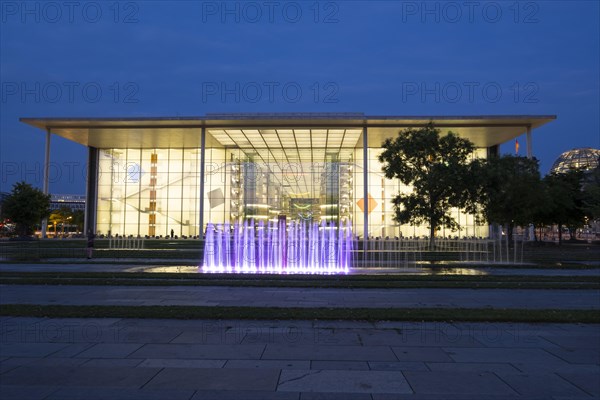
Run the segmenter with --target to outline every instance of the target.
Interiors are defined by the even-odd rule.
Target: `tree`
[[[489,222],[507,226],[508,240],[512,242],[513,227],[517,225],[526,226],[535,221],[539,212],[539,205],[544,201],[543,187],[541,182],[537,160],[524,157],[506,155],[499,157],[491,157],[484,164],[482,175],[484,186],[480,200],[484,217]]]
[[[54,230],[54,235],[56,238],[57,234],[57,225],[61,223],[64,217],[60,214],[59,210],[55,210],[50,213],[48,220],[48,222],[53,226]]]
[[[600,219],[600,165],[588,173],[584,174],[582,189],[582,205],[585,216],[591,220]]]
[[[4,201],[2,210],[5,218],[12,220],[16,225],[16,230],[19,236],[25,236],[32,233],[36,224],[40,223],[42,219],[49,215],[50,196],[24,182],[15,183],[11,192]]]
[[[474,182],[469,162],[475,147],[469,140],[462,138],[451,132],[444,136],[440,136],[440,131],[434,127],[433,122],[420,129],[409,128],[399,133],[396,139],[386,139],[382,146],[383,150],[378,160],[383,163],[383,170],[387,179],[397,178],[405,185],[410,185],[413,189],[411,194],[400,193],[393,199],[395,219],[398,223],[428,224],[430,231],[430,250],[435,247],[435,232],[444,226],[454,230],[460,227],[449,211],[452,207],[467,208],[474,203],[472,186]]]
[[[73,218],[71,208],[64,206],[60,208],[52,211],[49,218],[49,222],[54,225],[54,231],[55,237],[57,234],[57,225],[61,225],[63,235],[64,233],[64,229],[67,222]]]
[[[74,210],[72,213],[72,223],[75,225],[78,232],[83,232],[84,223],[85,219],[85,214],[83,210]]]
[[[572,170],[564,173],[549,174],[544,179],[544,183],[547,188],[547,194],[550,205],[547,219],[549,223],[554,223],[558,225],[559,239],[559,244],[562,244],[562,230],[563,226],[568,226],[572,239],[577,228],[583,224],[585,214],[583,208],[583,197],[581,187],[583,172],[576,170]]]

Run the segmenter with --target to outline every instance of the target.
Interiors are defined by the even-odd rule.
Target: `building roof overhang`
[[[556,115],[492,115],[470,116],[367,116],[360,113],[299,113],[295,114],[209,114],[203,117],[143,117],[121,118],[21,118],[19,121],[86,146],[100,148],[189,148],[200,147],[200,130],[204,127],[210,133],[210,129],[306,129],[310,128],[333,129],[368,128],[368,146],[373,147],[380,147],[385,138],[396,136],[400,130],[410,127],[419,127],[431,122],[443,132],[452,131],[470,140],[478,147],[490,147],[504,143],[525,133],[528,128],[534,129],[556,119]],[[216,141],[212,142],[207,134],[207,145],[216,145]]]

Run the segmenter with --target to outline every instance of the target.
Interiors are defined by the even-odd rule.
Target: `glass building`
[[[412,189],[384,177],[378,157],[384,139],[397,136],[404,128],[423,126],[432,121],[442,134],[451,131],[471,140],[477,148],[471,157],[484,158],[497,153],[499,145],[527,133],[527,154],[531,156],[531,131],[553,120],[556,116],[425,116],[413,117],[391,116],[367,116],[360,113],[303,113],[299,114],[209,114],[203,117],[143,118],[21,118],[23,122],[46,132],[46,167],[50,161],[50,142],[53,134],[89,147],[86,214],[86,227],[100,235],[167,236],[173,231],[176,236],[200,237],[209,224],[232,224],[248,221],[268,223],[283,220],[287,225],[306,220],[326,227],[351,226],[356,237],[416,237],[428,235],[427,226],[398,225],[393,219],[394,213],[391,199],[399,192]],[[488,236],[488,226],[477,225],[471,216],[454,211],[461,228],[458,232],[440,232],[440,236]],[[48,190],[46,173],[44,190]]]
[[[570,170],[577,170],[590,171],[597,168],[600,163],[600,150],[591,148],[581,148],[569,150],[563,153],[555,160],[551,169],[551,173],[562,173],[567,172]]]

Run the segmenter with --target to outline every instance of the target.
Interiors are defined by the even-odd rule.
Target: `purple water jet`
[[[317,274],[348,273],[352,265],[354,246],[354,238],[351,223],[340,222],[339,226],[332,221],[328,224],[324,219],[320,226],[317,222],[299,221],[292,221],[287,224],[284,218],[274,221],[260,221],[256,224],[254,220],[247,220],[243,223],[207,224],[202,268],[202,272],[269,273],[300,273]]]

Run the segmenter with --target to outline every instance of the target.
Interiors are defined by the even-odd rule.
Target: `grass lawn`
[[[180,319],[242,319],[265,320],[353,320],[376,321],[434,321],[521,322],[550,323],[600,323],[600,314],[595,310],[538,310],[516,309],[464,309],[426,308],[422,309],[382,308],[287,308],[265,307],[205,307],[183,306],[87,306],[6,304],[0,307],[0,315],[9,316],[23,316],[57,318],[157,318]]]

